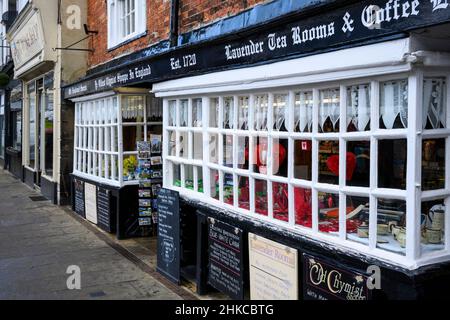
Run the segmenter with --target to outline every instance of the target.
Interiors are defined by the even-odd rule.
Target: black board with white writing
[[[180,208],[179,193],[169,189],[162,188],[159,192],[158,197],[158,226],[157,249],[157,270],[162,274],[172,281],[178,284],[180,283],[180,259],[181,255],[180,248]]]
[[[241,229],[232,226],[209,217],[208,226],[208,236],[209,248],[208,253],[209,257],[208,280],[208,284],[225,294],[236,300],[244,300],[243,253],[243,233]]]
[[[80,180],[76,179],[73,180],[74,190],[74,211],[79,215],[84,218],[85,218],[85,207],[84,186],[84,182]]]

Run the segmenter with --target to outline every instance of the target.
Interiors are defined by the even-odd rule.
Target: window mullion
[[[346,140],[342,136],[347,130],[347,101],[346,86],[340,86],[340,111],[339,154],[339,183],[340,187],[339,198],[339,237],[344,240],[346,239],[346,210],[347,206],[346,201],[346,196],[342,190],[346,184],[347,160],[347,144]]]
[[[318,132],[319,110],[319,90],[314,88],[313,93],[313,128],[312,151],[312,196],[311,200],[312,204],[312,230],[317,233],[319,229],[319,216],[318,195],[318,191],[316,187],[318,182],[319,170],[319,142],[317,139]]]
[[[378,186],[378,139],[373,134],[379,129],[379,108],[380,104],[379,97],[380,97],[379,90],[379,82],[373,81],[371,84],[371,119],[370,124],[371,132],[370,163],[370,187],[371,193],[369,203],[369,248],[374,250],[377,246],[377,198],[372,193]]]
[[[417,71],[409,77],[408,91],[408,139],[407,162],[407,193],[406,232],[407,236],[406,243],[406,255],[409,260],[416,260],[420,255],[420,248],[421,232],[420,227],[421,223],[420,219],[421,195],[421,165],[422,145],[421,143],[422,121],[421,117],[422,111],[421,107],[423,99],[423,75],[421,71]]]

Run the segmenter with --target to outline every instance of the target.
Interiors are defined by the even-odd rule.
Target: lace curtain
[[[423,129],[427,128],[428,123],[430,124],[432,129],[437,129],[446,127],[446,105],[445,107],[446,84],[445,80],[440,78],[426,78],[424,81],[423,104]]]
[[[365,131],[370,121],[370,85],[366,85],[352,86],[347,89],[347,128],[352,124],[359,131]]]
[[[295,125],[294,127],[296,132],[312,132],[313,106],[313,92],[302,92],[296,95],[295,112]]]
[[[322,129],[325,125],[325,123],[328,119],[332,122],[333,128],[335,128],[340,118],[340,89],[328,89],[326,90],[321,90],[320,93],[319,121],[319,123]]]
[[[144,117],[144,97],[136,96],[132,96],[128,97],[124,97],[122,101],[122,115],[123,119],[129,120],[130,119],[140,119],[141,122]]]
[[[381,95],[380,98],[380,113],[381,119],[386,129],[393,129],[396,120],[399,116],[403,128],[407,128],[408,124],[408,84],[407,80],[401,80],[399,81],[391,81],[383,83],[380,86]]]
[[[256,96],[255,99],[255,130],[260,131],[267,131],[268,109],[268,98],[267,94],[262,96]]]

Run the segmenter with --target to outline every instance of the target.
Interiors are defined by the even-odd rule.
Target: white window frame
[[[108,49],[111,49],[125,42],[145,34],[147,27],[146,25],[147,19],[146,9],[147,5],[145,0],[109,0],[107,1],[108,31]],[[122,36],[122,25],[121,20],[125,17],[121,16],[122,10],[125,10],[124,5],[129,5],[127,4],[132,1],[135,3],[134,12],[135,16],[134,31]]]
[[[149,121],[147,116],[149,99],[149,95],[144,93],[121,93],[109,92],[105,93],[73,100],[75,103],[75,119],[73,173],[77,176],[109,185],[119,187],[139,184],[138,180],[124,181],[123,162],[125,157],[132,155],[137,157],[138,151],[124,151],[123,142],[123,128],[129,126],[142,126],[144,129],[144,141],[147,141],[148,135],[148,127],[155,125],[162,125],[162,122],[155,122]],[[122,97],[126,96],[139,96],[144,98],[144,122],[123,122],[122,117]],[[109,114],[114,116],[108,119],[113,121],[107,124],[101,124],[98,122],[103,120],[98,113],[102,113],[101,106],[105,106],[105,103],[110,103],[107,107]],[[111,163],[111,170],[105,170],[105,175],[100,175],[98,171],[104,169],[100,163],[101,159],[105,159],[105,167]],[[83,114],[81,111],[86,104],[93,106],[93,115]],[[99,163],[97,167],[90,165],[91,161]],[[117,102],[115,106],[112,103],[115,98]],[[94,145],[98,145],[100,150],[93,147]],[[109,135],[104,131],[109,129]],[[110,130],[115,127],[115,131]],[[95,130],[96,134],[92,134]],[[105,141],[108,146],[106,148]],[[117,171],[115,169],[117,163]]]
[[[441,199],[446,201],[446,217],[450,217],[450,119],[450,99],[447,99],[447,129],[422,130],[422,97],[424,76],[446,77],[448,98],[450,91],[450,68],[443,68],[441,72],[434,72],[426,68],[414,68],[408,64],[392,66],[380,66],[362,71],[358,69],[345,71],[338,74],[326,73],[288,79],[277,79],[255,82],[236,83],[227,71],[220,75],[215,75],[170,81],[154,86],[154,91],[158,97],[164,97],[163,106],[164,114],[163,137],[164,187],[176,190],[182,195],[255,220],[264,221],[282,228],[329,244],[331,248],[350,250],[410,269],[415,269],[423,265],[450,260],[450,219],[445,219],[445,247],[441,250],[423,254],[420,241],[420,212],[421,201]],[[260,132],[252,130],[221,129],[208,127],[210,104],[210,99],[219,97],[219,123],[222,123],[223,97],[234,96],[234,123],[237,124],[237,96],[248,95],[252,102],[257,93],[269,93],[269,124],[268,137],[289,138],[289,162],[293,159],[293,139],[311,139],[313,143],[313,174],[312,181],[294,180],[292,167],[287,178],[268,175],[268,199],[269,217],[256,214],[252,203],[250,210],[242,210],[237,203],[237,188],[234,189],[234,205],[224,204],[223,191],[221,187],[219,200],[212,198],[209,192],[210,170],[218,170],[220,174],[219,181],[223,182],[224,173],[233,174],[235,186],[238,175],[255,179],[266,179],[265,176],[236,168],[236,160],[232,169],[209,162],[209,134],[219,134],[219,162],[223,158],[222,135],[227,134],[233,135],[235,144],[238,136],[250,136],[250,147],[254,136],[260,136]],[[371,131],[346,133],[346,121],[341,121],[341,129],[339,133],[318,133],[318,114],[319,90],[339,86],[341,90],[340,113],[341,119],[346,119],[347,107],[345,100],[347,86],[370,83],[371,87],[371,119],[379,119],[379,82],[395,80],[408,78],[409,93],[408,100],[408,129],[380,129],[378,121],[371,121]],[[283,182],[289,185],[289,198],[293,199],[293,187],[300,187],[312,189],[313,199],[317,199],[317,192],[339,193],[340,213],[339,219],[340,225],[338,237],[318,232],[318,212],[317,201],[312,201],[313,223],[312,229],[295,225],[293,200],[289,203],[289,224],[274,219],[271,210],[271,182]],[[367,140],[371,142],[371,164],[370,187],[366,188],[345,186],[345,173],[341,172],[339,185],[330,185],[317,182],[318,145],[320,140],[339,140],[341,150],[346,150],[346,141]],[[380,198],[406,201],[407,206],[406,213],[407,237],[404,255],[377,248],[377,202]],[[403,190],[378,188],[378,140],[407,139],[407,171],[406,176],[407,188]],[[446,189],[421,192],[421,181],[421,144],[424,137],[435,138],[446,138]],[[352,242],[346,238],[346,196],[360,196],[370,198],[370,236],[368,245]],[[293,113],[293,102],[292,97],[297,91],[314,90],[313,133],[294,133],[292,117]],[[203,124],[201,128],[169,126],[169,101],[176,101],[176,123],[180,124],[180,100],[188,98],[191,107],[192,99],[201,98],[203,102]],[[169,133],[175,133],[178,142],[180,133],[188,132],[190,138],[197,131],[202,132],[204,141],[203,160],[194,160],[190,149],[188,158],[179,157],[179,144],[177,143],[175,156],[168,154],[170,140]],[[289,102],[291,119],[288,125],[288,132],[275,132],[270,124],[271,120],[273,95],[285,92],[291,97]],[[199,193],[195,186],[193,191],[186,189],[184,184],[185,166],[203,168],[204,193]],[[180,165],[181,187],[174,186],[172,164]],[[208,78],[224,79],[224,85],[213,84],[209,87],[195,86],[196,83],[206,83]],[[346,167],[345,152],[340,152],[340,168]],[[239,73],[244,77],[252,73],[250,68],[232,72]],[[254,183],[250,182],[250,202],[254,191]],[[293,83],[296,79],[301,79],[297,85]],[[269,139],[269,155],[271,151],[271,143]],[[269,160],[269,172],[271,172],[271,165]],[[253,114],[250,110],[250,122]],[[233,151],[235,158],[237,148]]]

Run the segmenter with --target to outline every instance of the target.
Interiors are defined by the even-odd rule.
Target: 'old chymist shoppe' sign
[[[399,33],[450,21],[450,5],[449,0],[369,0],[345,7],[320,15],[311,17],[261,33],[227,43],[219,41],[185,49],[175,50],[120,69],[100,77],[94,78],[76,83],[65,88],[65,97],[70,98],[93,93],[121,86],[151,81],[158,81],[220,69],[245,65],[309,53],[319,50],[331,49],[335,47]]]

